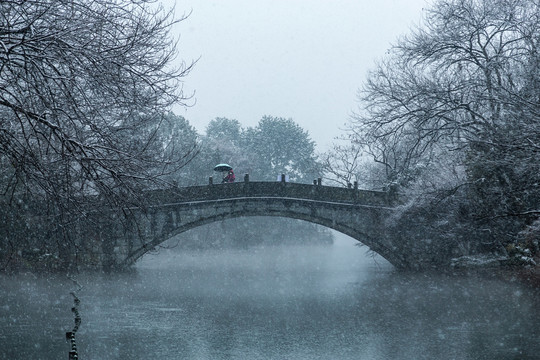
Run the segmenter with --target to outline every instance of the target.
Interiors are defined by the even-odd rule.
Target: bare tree
[[[320,156],[321,160],[321,165],[325,180],[336,183],[343,186],[348,186],[355,182],[363,188],[373,188],[370,177],[372,170],[372,165],[365,156],[365,150],[356,144],[348,144],[342,145],[338,144],[334,144],[333,148]]]
[[[540,2],[536,0],[438,0],[426,12],[423,24],[398,42],[373,72],[359,94],[360,107],[351,124],[353,141],[369,150],[375,159],[388,169],[386,180],[413,189],[430,172],[441,178],[438,188],[423,204],[449,204],[441,200],[442,194],[460,196],[444,209],[448,220],[475,222],[462,228],[482,241],[496,238],[509,243],[530,219],[531,214],[537,212],[540,154],[537,146],[540,142],[540,60],[538,50],[540,35]],[[462,169],[454,172],[461,180],[446,181],[443,160],[447,168]],[[423,221],[434,220],[441,224],[444,220],[431,218],[428,211],[423,211]],[[522,216],[523,220],[516,221],[515,216]]]
[[[1,153],[9,158],[19,174],[49,193],[56,192],[54,171],[64,171],[66,176],[76,176],[78,188],[87,186],[99,190],[111,189],[111,183],[124,184],[129,180],[144,179],[146,165],[155,159],[147,152],[162,115],[171,104],[185,100],[179,85],[191,67],[170,68],[170,63],[176,54],[175,41],[168,35],[174,21],[171,14],[150,6],[149,1],[100,1],[9,1],[1,3],[0,58]],[[137,135],[137,149],[126,147],[132,140]],[[68,180],[67,185],[76,183]]]
[[[148,0],[9,0],[0,2],[0,156],[6,175],[1,179],[2,193],[9,196],[21,189],[48,202],[55,217],[51,222],[56,223],[66,236],[65,226],[74,210],[79,209],[86,195],[102,195],[114,206],[120,207],[141,189],[159,180],[164,173],[182,166],[192,158],[195,144],[187,145],[179,152],[167,151],[158,133],[164,115],[172,103],[184,103],[189,99],[182,93],[182,80],[194,65],[182,63],[177,68],[171,65],[177,54],[176,41],[170,32],[173,24],[185,18],[174,19],[172,10],[167,11]]]
[[[404,172],[431,152],[434,146],[451,149],[457,149],[492,140],[507,123],[509,114],[525,106],[538,116],[537,102],[522,95],[530,93],[537,84],[532,84],[530,73],[535,72],[537,77],[538,57],[537,53],[538,29],[538,0],[499,1],[444,0],[436,2],[427,12],[424,26],[417,29],[409,36],[404,38],[392,49],[391,56],[372,73],[365,87],[359,94],[359,99],[364,106],[354,118],[353,128],[360,143],[368,144],[375,149],[384,163],[388,163],[388,154],[399,147],[398,156],[392,160],[401,165],[387,164],[400,172]]]

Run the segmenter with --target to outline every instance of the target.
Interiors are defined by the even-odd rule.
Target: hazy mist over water
[[[400,273],[382,259],[375,261],[348,239],[340,238],[334,246],[261,247],[239,250],[174,252],[166,251],[144,257],[132,273],[111,275],[79,275],[82,324],[77,336],[80,359],[146,359],[151,358],[196,359],[537,359],[540,353],[538,295],[518,284],[483,278]],[[67,278],[39,278],[29,275],[21,275],[14,278],[0,277],[0,359],[67,359],[69,347],[64,338],[65,332],[73,328],[72,299],[68,292],[76,288]]]

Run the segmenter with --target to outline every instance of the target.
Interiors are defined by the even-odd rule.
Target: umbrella
[[[214,171],[222,172],[232,170],[232,167],[229,165],[224,163],[220,163],[222,164],[219,164],[214,167]]]

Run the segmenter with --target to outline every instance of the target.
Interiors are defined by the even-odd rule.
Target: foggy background
[[[423,0],[344,0],[334,1],[274,0],[180,1],[168,0],[163,2],[166,8],[176,5],[176,17],[190,13],[189,18],[178,25],[180,60],[187,61],[200,59],[184,83],[185,93],[194,93],[194,106],[186,108],[175,108],[173,112],[183,116],[200,131],[204,131],[209,121],[217,117],[235,119],[245,126],[254,126],[263,115],[291,118],[310,133],[321,151],[328,148],[333,138],[339,135],[350,114],[356,107],[355,96],[368,72],[397,38],[407,33],[410,27],[420,22],[423,8],[430,3]]]

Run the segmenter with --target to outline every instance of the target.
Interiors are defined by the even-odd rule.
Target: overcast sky
[[[422,8],[426,7],[430,0],[184,0],[177,0],[176,15],[192,12],[190,16],[177,27],[180,36],[179,57],[185,61],[200,58],[194,69],[185,80],[184,89],[186,93],[195,92],[196,104],[189,108],[175,108],[174,112],[185,117],[200,133],[204,132],[209,121],[217,117],[224,117],[238,120],[244,127],[256,125],[263,115],[291,118],[310,133],[312,139],[317,143],[319,151],[327,150],[335,137],[343,133],[341,129],[356,106],[356,92],[365,80],[367,71],[374,68],[375,63],[399,36],[407,33],[412,25],[418,24],[422,16]],[[175,0],[164,0],[165,7],[171,7]]]

